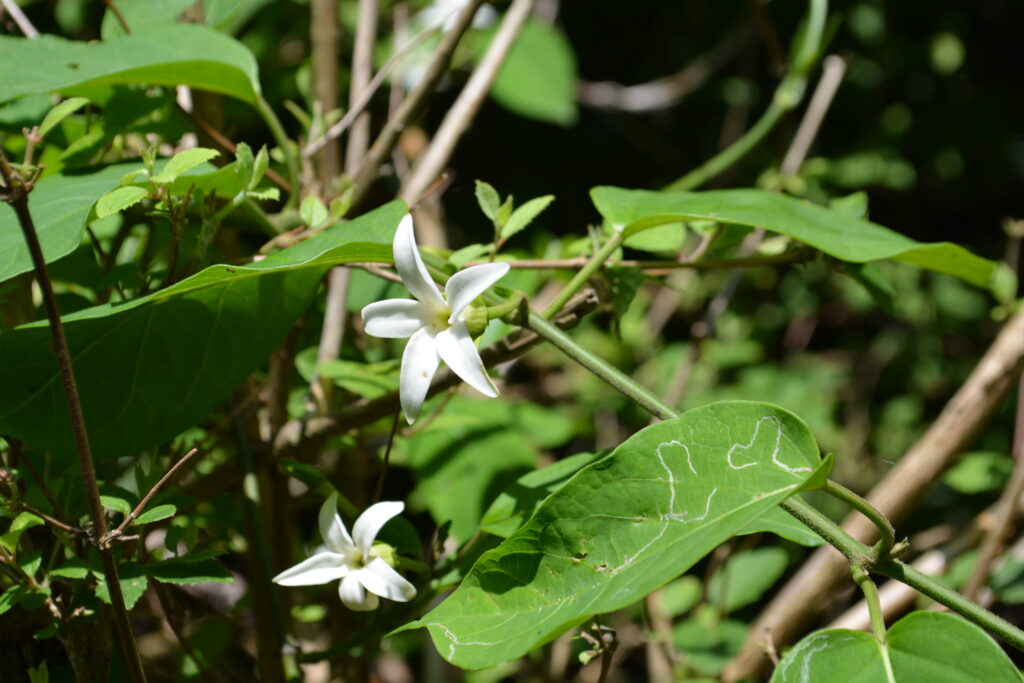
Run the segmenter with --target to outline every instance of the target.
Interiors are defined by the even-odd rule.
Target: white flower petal
[[[404,510],[404,502],[379,502],[368,507],[359,517],[354,524],[353,535],[358,551],[362,553],[364,558],[369,556],[369,552],[378,532],[389,520],[398,515]]]
[[[337,493],[332,493],[321,507],[319,514],[319,528],[322,539],[329,549],[346,557],[351,555],[356,547],[345,526],[337,512]]]
[[[339,584],[339,596],[344,605],[355,611],[369,611],[377,608],[379,604],[379,599],[376,594],[368,593],[358,579],[357,573],[365,570],[358,570],[346,576]]]
[[[436,335],[436,352],[455,374],[475,389],[488,397],[496,397],[499,393],[488,376],[464,321],[458,321],[450,327]]]
[[[411,336],[419,329],[433,322],[434,318],[434,312],[430,305],[411,299],[390,299],[369,304],[363,308],[361,314],[367,334],[377,337],[390,338],[406,338]]]
[[[393,253],[395,264],[404,284],[414,296],[422,302],[440,308],[446,308],[444,301],[421,259],[415,239],[412,217],[407,214],[401,221],[396,232],[393,244]]]
[[[313,555],[300,563],[282,572],[273,578],[273,582],[286,586],[302,586],[323,584],[350,575],[350,568],[345,555],[329,552],[322,552]]]
[[[422,328],[411,337],[403,354],[400,376],[400,401],[403,412],[409,424],[412,424],[417,417],[439,363],[434,335],[431,328]]]
[[[451,313],[449,320],[450,324],[455,322],[464,308],[507,273],[510,268],[508,263],[499,262],[478,265],[467,268],[456,273],[449,279],[445,287],[447,303]]]
[[[405,579],[382,558],[374,558],[367,566],[352,573],[352,576],[356,579],[370,592],[395,601],[407,602],[416,596],[416,588]]]

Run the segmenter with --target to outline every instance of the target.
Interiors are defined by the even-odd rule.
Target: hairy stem
[[[877,587],[871,579],[867,571],[855,565],[852,570],[853,578],[864,594],[869,613],[872,632],[879,644],[884,645],[887,641],[886,628],[879,595]]]
[[[47,314],[68,411],[93,528],[93,540],[103,539],[106,534],[106,525],[103,507],[101,503],[92,455],[68,345],[45,260],[28,204],[28,191],[22,179],[16,176],[0,152],[0,169],[5,185],[0,196],[11,205],[16,214],[29,250]],[[111,548],[97,544],[126,663],[132,682],[142,683],[146,680],[118,577],[117,566]]]
[[[828,479],[823,490],[830,495],[844,502],[864,515],[878,528],[880,535],[880,540],[876,548],[877,557],[887,557],[895,543],[895,531],[890,521],[866,500],[849,489]]]
[[[545,339],[571,358],[614,388],[635,401],[639,405],[653,415],[661,419],[670,419],[677,416],[677,412],[639,384],[606,361],[580,346],[567,334],[541,316],[531,313],[528,317],[526,327]]]
[[[622,245],[624,238],[623,232],[620,230],[613,233],[606,243],[599,249],[560,292],[546,309],[538,317],[548,320],[558,313],[562,308],[586,283],[589,279],[599,268],[603,267],[608,258]]]

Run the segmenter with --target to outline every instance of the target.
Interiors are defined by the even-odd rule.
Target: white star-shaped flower
[[[394,262],[403,282],[416,299],[390,299],[370,304],[361,310],[366,332],[373,336],[389,338],[409,338],[402,360],[400,376],[400,399],[403,412],[410,425],[416,419],[440,361],[444,361],[458,377],[489,398],[499,394],[486,372],[465,321],[470,303],[508,272],[508,263],[492,263],[473,266],[456,273],[448,280],[443,297],[429,275],[418,252],[411,216],[406,215],[399,224],[393,243]]]
[[[275,576],[272,581],[284,586],[317,585],[340,579],[339,594],[341,601],[352,610],[365,611],[376,609],[379,603],[379,596],[406,603],[416,595],[416,589],[383,559],[370,553],[377,534],[387,521],[401,513],[404,508],[403,502],[379,502],[367,508],[356,520],[351,537],[337,512],[337,494],[332,494],[322,506],[319,515],[319,528],[325,547],[305,560]]]

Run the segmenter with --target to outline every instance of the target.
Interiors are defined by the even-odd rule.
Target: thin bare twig
[[[470,125],[491,87],[512,46],[534,7],[536,0],[513,0],[487,51],[454,103],[450,107],[427,149],[414,166],[399,193],[400,197],[408,202],[422,194],[442,172],[457,144]]]
[[[690,62],[675,74],[644,83],[628,86],[608,81],[595,82],[581,81],[577,84],[577,99],[582,105],[637,113],[661,110],[675,105],[702,86],[707,80],[726,64],[734,58],[751,34],[750,22],[744,22],[734,28],[713,48]]]
[[[400,421],[401,411],[396,411],[391,428],[386,446],[383,460],[374,493],[373,502],[378,502],[381,498],[386,477],[389,468],[390,456]]]
[[[651,275],[663,274],[681,269],[696,270],[713,270],[729,268],[740,268],[801,263],[815,259],[815,251],[808,249],[797,249],[779,255],[758,257],[746,257],[727,259],[710,259],[691,261],[661,260],[643,260],[625,259],[612,263],[616,266],[639,269]],[[568,259],[528,259],[504,261],[513,269],[536,270],[577,270],[588,262],[586,256]],[[467,262],[467,266],[482,264],[489,261],[476,260]]]
[[[14,0],[0,0],[0,2],[24,36],[29,39],[34,39],[38,37],[39,33]]]
[[[353,177],[354,192],[352,201],[354,205],[358,204],[368,191],[369,186],[378,175],[380,167],[389,156],[402,131],[406,128],[420,111],[435,90],[445,74],[454,51],[462,37],[468,29],[476,12],[483,3],[483,0],[470,0],[460,12],[453,26],[444,36],[422,78],[405,99],[391,118],[387,121]]]
[[[337,0],[312,0],[310,10],[311,61],[312,65],[314,97],[318,104],[321,117],[338,108],[338,43],[339,35],[338,4]],[[330,138],[325,138],[316,160],[317,169],[322,192],[326,192],[331,181],[341,173],[340,154],[337,142]],[[353,88],[357,76],[353,73]],[[313,155],[303,155],[307,158]]]
[[[1011,476],[997,503],[996,518],[997,522],[989,531],[982,542],[978,561],[961,593],[966,597],[975,601],[987,582],[992,565],[1001,551],[1013,527],[1017,502],[1024,491],[1024,377],[1018,382],[1017,407],[1013,445],[1013,457],[1014,465]]]
[[[391,56],[369,82],[367,86],[356,101],[350,104],[350,108],[341,119],[330,127],[323,135],[308,142],[302,151],[303,156],[308,157],[316,153],[331,140],[340,137],[369,104],[373,96],[396,65],[414,49],[440,28],[440,23],[426,28],[406,43]]]
[[[795,175],[805,159],[810,147],[818,132],[845,74],[846,64],[843,59],[835,55],[829,55],[823,61],[823,72],[808,107],[781,165],[780,170],[783,176]]]
[[[359,13],[352,62],[352,77],[349,98],[349,106],[352,110],[367,90],[371,81],[374,42],[376,37],[378,6],[377,0],[358,0]],[[365,154],[369,144],[370,128],[370,118],[364,107],[363,112],[356,118],[349,133],[345,165],[346,172],[350,175],[354,173]]]
[[[51,506],[55,517],[62,522],[71,526],[68,518],[62,507],[57,500],[54,494],[47,484],[45,480],[31,462],[28,457],[22,457],[19,463],[27,471]],[[16,449],[20,450],[20,442],[16,440],[8,438],[8,442],[11,444],[12,450]]]
[[[182,113],[217,145],[223,150],[236,156],[238,147],[211,124],[201,117],[177,104],[178,110]],[[267,168],[264,175],[284,192],[291,194],[291,184],[273,169]]]
[[[121,536],[133,520],[137,519],[149,502],[163,486],[173,477],[176,472],[198,452],[198,448],[192,448],[169,469],[151,488],[134,509],[128,514],[117,528],[111,531],[100,541],[101,545],[107,545]]]
[[[126,34],[130,34],[131,31],[122,13],[121,13],[114,0],[103,0],[109,9],[113,14],[121,27]]]
[[[329,273],[323,325],[317,355],[317,367],[338,358],[344,340],[348,295],[351,271],[344,267],[335,267]],[[359,16],[352,62],[351,88],[349,93],[350,111],[356,111],[361,99],[369,91],[371,82],[372,56],[376,30],[378,8],[376,0],[359,0]],[[370,116],[364,112],[356,121],[349,136],[345,161],[345,171],[351,178],[365,154],[369,139]],[[315,370],[309,387],[321,414],[327,413],[333,384],[319,376],[319,372]],[[331,179],[321,174],[321,186],[326,187]],[[324,0],[333,4],[335,0]]]

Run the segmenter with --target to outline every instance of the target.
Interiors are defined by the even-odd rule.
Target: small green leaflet
[[[527,227],[555,198],[553,195],[544,195],[530,200],[514,210],[502,227],[500,236],[502,240],[507,240]]]
[[[996,274],[996,264],[952,243],[920,243],[875,223],[854,217],[845,212],[816,205],[788,196],[756,189],[721,190],[702,192],[658,192],[603,186],[591,189],[591,197],[597,209],[613,226],[623,229],[626,237],[655,226],[697,219],[757,227],[788,236],[843,261],[859,263],[890,259],[905,262],[922,268],[953,275],[980,287],[990,287]]]
[[[427,627],[439,652],[451,663],[464,668],[490,667],[518,657],[596,614],[623,608],[679,575],[726,539],[808,483],[822,463],[815,441],[806,424],[790,412],[768,404],[737,401],[711,404],[648,427],[627,440],[610,455],[584,468],[542,503],[529,521],[493,550],[482,555],[457,590],[424,617],[402,628]]]
[[[43,137],[66,117],[80,109],[90,102],[87,98],[79,97],[74,97],[65,100],[49,111],[40,124],[38,133],[40,137]]]
[[[96,203],[96,216],[101,219],[119,212],[134,205],[149,195],[149,190],[136,186],[126,186],[115,189],[101,196]]]
[[[494,221],[497,216],[498,210],[501,204],[500,198],[494,187],[485,181],[475,180],[475,194],[479,205],[482,211],[490,220]]]
[[[228,95],[251,104],[258,103],[260,92],[256,60],[247,47],[232,38],[207,27],[195,24],[171,23],[145,27],[128,35],[97,43],[70,41],[49,34],[32,39],[0,35],[0,61],[6,68],[0,84],[0,102],[31,94],[52,92],[75,93],[84,86],[118,84],[183,85]]]
[[[823,630],[810,634],[787,652],[771,678],[771,683],[813,683],[819,681],[855,681],[868,683],[1020,683],[1021,677],[1007,655],[982,629],[957,616],[948,613],[919,611],[909,614],[894,625],[887,633],[887,647],[882,647],[872,634],[842,629]]]
[[[167,163],[161,172],[152,177],[152,182],[160,184],[170,183],[177,179],[180,175],[195,167],[220,155],[217,150],[205,148],[191,148],[174,155]]]
[[[177,509],[175,505],[169,504],[162,504],[146,510],[133,521],[133,525],[142,525],[151,523],[171,517],[176,513]]]
[[[118,579],[127,609],[131,610],[145,592],[148,584],[146,575],[142,566],[134,561],[120,563],[118,567]],[[103,572],[93,571],[97,581],[95,591],[98,598],[107,604],[111,604],[111,600],[108,587]]]

